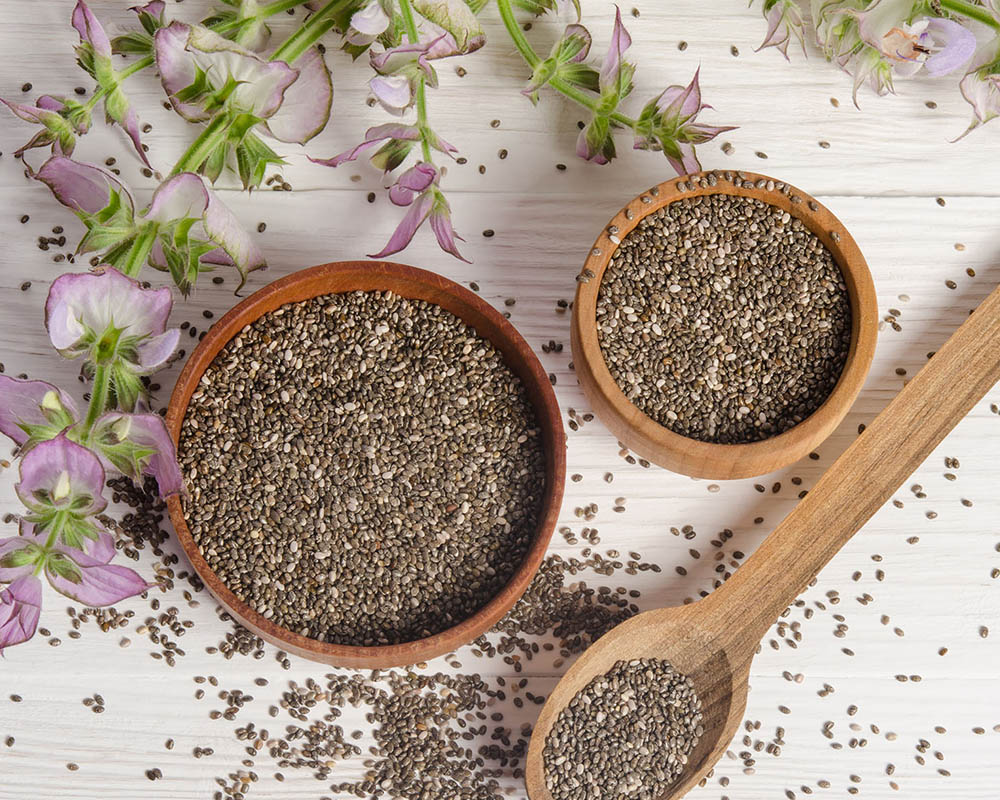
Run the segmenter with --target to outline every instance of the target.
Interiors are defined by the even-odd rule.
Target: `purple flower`
[[[421,131],[415,126],[393,123],[388,123],[383,125],[372,127],[367,131],[363,142],[351,149],[328,159],[315,159],[310,157],[309,161],[326,166],[335,167],[347,162],[356,160],[363,152],[379,144],[383,145],[371,160],[386,171],[391,171],[403,161],[415,143],[421,140]],[[433,148],[450,156],[458,152],[456,148],[432,133],[428,133],[429,143]],[[384,160],[381,155],[387,156]]]
[[[0,595],[0,655],[4,648],[25,642],[34,635],[40,617],[41,605],[41,583],[37,577],[26,575],[12,582]]]
[[[702,102],[698,70],[689,84],[685,88],[678,85],[669,87],[657,98],[649,103],[643,110],[637,123],[634,148],[662,150],[678,174],[683,175],[699,171],[700,165],[695,150],[695,145],[711,140],[720,133],[733,129],[733,126],[711,126],[696,121],[697,116],[702,110],[712,107]]]
[[[799,41],[805,56],[804,25],[799,0],[765,0],[762,7],[763,13],[768,25],[768,29],[758,51],[768,47],[774,47],[780,51],[785,58],[789,60],[788,47],[793,38]]]
[[[630,36],[622,23],[620,9],[616,5],[616,14],[611,43],[602,65],[600,73],[600,84],[601,94],[617,97],[619,101],[630,93],[632,86],[632,78],[634,74],[634,66],[624,60],[624,55],[632,43]]]
[[[116,411],[105,414],[97,420],[90,440],[98,454],[111,468],[137,481],[143,474],[152,476],[156,479],[161,497],[183,492],[183,480],[176,458],[175,448],[161,417],[156,414],[128,414]]]
[[[72,23],[80,38],[80,43],[76,49],[79,64],[97,81],[99,87],[104,91],[104,104],[107,121],[119,124],[130,138],[138,155],[148,167],[149,163],[142,146],[139,130],[139,119],[120,85],[120,79],[112,63],[112,46],[109,38],[98,20],[83,0],[78,0],[72,15]]]
[[[923,17],[908,22],[914,10],[913,0],[877,0],[864,10],[851,12],[858,24],[858,33],[863,42],[880,53],[899,76],[911,76],[924,67],[930,75],[942,75],[957,70],[970,60],[976,49],[976,38],[972,32],[953,20],[934,17]]]
[[[80,520],[105,510],[107,502],[103,496],[105,473],[96,455],[86,448],[70,440],[64,431],[53,439],[40,443],[25,455],[20,462],[20,481],[14,487],[21,502],[33,513],[27,520],[45,525],[52,523],[51,516],[59,512]]]
[[[378,253],[368,256],[372,258],[382,258],[400,251],[408,246],[416,232],[425,221],[429,221],[439,245],[442,249],[460,260],[467,261],[458,250],[457,241],[462,239],[454,231],[451,223],[450,208],[443,194],[438,187],[439,173],[433,165],[425,162],[420,162],[403,173],[389,191],[390,200],[396,205],[409,207],[407,212],[383,249]]]
[[[144,289],[134,280],[111,268],[99,273],[64,274],[52,283],[45,307],[46,324],[53,346],[68,359],[82,355],[96,364],[120,363],[136,375],[148,375],[162,367],[176,348],[180,333],[178,329],[165,330],[172,305],[171,289]]]
[[[150,263],[162,269],[170,270],[182,291],[187,292],[197,274],[198,261],[214,264],[235,266],[242,276],[241,289],[249,272],[266,267],[266,261],[261,251],[231,211],[206,184],[203,178],[193,173],[181,173],[167,179],[154,193],[151,203],[141,218],[158,225],[161,232],[150,257]],[[173,266],[183,259],[182,263],[190,261],[186,247],[192,243],[203,245],[197,249],[201,254],[193,263],[195,274],[174,272]],[[186,227],[181,236],[175,235],[177,224],[192,219],[198,221],[193,227]]]
[[[255,54],[203,27],[176,21],[157,31],[154,38],[156,58],[163,86],[174,109],[188,121],[201,122],[210,119],[224,102],[263,119],[270,117],[280,108],[285,90],[296,80],[298,72],[283,62],[263,60]]]
[[[83,105],[73,100],[44,95],[39,97],[34,106],[19,103],[0,98],[0,102],[6,104],[16,116],[25,121],[44,126],[27,143],[14,152],[19,157],[29,149],[52,145],[52,153],[70,155],[74,150],[77,136],[85,134],[89,130],[91,119],[90,114]]]
[[[38,380],[21,380],[0,374],[0,432],[8,436],[25,452],[39,442],[53,438],[68,427],[76,423],[78,416],[77,408],[71,397],[49,383]]]

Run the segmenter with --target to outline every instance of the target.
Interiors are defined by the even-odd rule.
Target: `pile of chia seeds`
[[[646,217],[622,240],[603,276],[596,307],[600,348],[610,372],[629,400],[656,422],[681,435],[702,441],[731,444],[752,442],[778,435],[804,420],[824,402],[840,378],[851,344],[851,312],[845,280],[831,253],[801,221],[781,209],[758,200],[723,194],[679,199]]]
[[[213,361],[191,399],[178,451],[188,490],[184,511],[192,533],[210,566],[236,595],[277,625],[321,641],[368,646],[412,641],[445,630],[474,614],[506,585],[524,557],[536,532],[545,489],[545,460],[541,431],[523,385],[490,342],[452,314],[435,305],[378,292],[352,292],[286,305],[261,317],[238,334]]]

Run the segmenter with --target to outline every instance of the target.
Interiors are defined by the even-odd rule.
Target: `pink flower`
[[[20,380],[0,373],[0,432],[8,436],[25,452],[38,443],[52,438],[76,422],[78,418],[78,411],[72,398],[53,385],[39,380]]]
[[[0,655],[4,648],[25,642],[34,635],[40,617],[41,605],[41,583],[37,577],[26,575],[12,582],[0,595]]]
[[[103,495],[105,472],[96,455],[86,448],[70,440],[64,431],[53,439],[40,443],[25,455],[20,461],[20,480],[15,486],[16,495],[32,514],[28,519],[46,525],[53,523],[53,515],[61,512],[63,517],[69,516],[79,520],[102,512],[108,503]],[[78,544],[69,539],[68,544]]]
[[[687,87],[671,86],[643,109],[636,127],[635,149],[662,150],[679,175],[689,174],[701,170],[694,146],[710,140],[720,133],[733,129],[733,126],[713,126],[695,121],[698,114],[710,106],[702,102],[698,70]]]
[[[467,260],[458,252],[457,241],[462,239],[455,233],[451,223],[450,208],[443,194],[438,187],[439,174],[434,166],[425,162],[420,162],[403,173],[389,191],[390,200],[396,205],[409,207],[407,212],[383,249],[378,253],[368,256],[372,258],[382,258],[400,251],[407,247],[418,229],[428,220],[440,247],[446,252],[461,260]]]
[[[144,163],[149,166],[140,138],[138,117],[121,87],[119,78],[112,62],[113,52],[111,42],[99,21],[83,0],[78,0],[72,14],[72,23],[80,38],[80,43],[76,49],[79,63],[97,82],[104,91],[104,106],[107,120],[118,124],[129,136],[137,153]]]
[[[15,151],[15,156],[21,157],[28,149],[51,146],[53,153],[68,155],[72,153],[75,147],[77,136],[85,134],[89,130],[91,119],[89,111],[77,101],[63,98],[44,95],[39,97],[34,106],[19,103],[0,98],[0,102],[6,104],[16,116],[25,121],[44,126],[27,143]]]
[[[372,157],[372,162],[389,172],[399,166],[409,153],[415,143],[421,140],[421,131],[415,126],[393,123],[389,123],[373,127],[366,132],[364,141],[351,149],[327,159],[308,158],[312,162],[326,166],[335,167],[347,162],[356,160],[362,153],[377,145],[382,145],[378,152]],[[456,148],[433,134],[429,133],[431,147],[450,156],[457,152]]]
[[[100,458],[113,469],[137,481],[144,474],[153,476],[157,480],[160,496],[166,497],[183,491],[183,479],[177,462],[175,448],[163,421],[159,415],[145,413],[133,414],[115,411],[104,414],[96,421],[91,438],[91,442]]]

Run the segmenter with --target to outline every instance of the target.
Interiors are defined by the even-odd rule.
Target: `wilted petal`
[[[183,491],[183,479],[177,462],[175,447],[161,417],[155,414],[127,414],[120,412],[108,412],[95,422],[94,435],[96,440],[114,445],[124,441],[153,450],[153,454],[143,459],[142,473],[153,476],[157,480],[160,496],[165,497]],[[110,467],[124,472],[101,452],[100,445],[98,451]],[[139,477],[130,471],[126,473],[135,480]]]
[[[375,97],[386,111],[398,115],[402,115],[412,103],[414,98],[409,77],[401,75],[376,75],[369,81],[369,85]]]
[[[935,46],[940,48],[926,58],[924,65],[928,73],[935,76],[947,74],[959,69],[970,60],[976,51],[977,41],[974,33],[955,21],[947,19],[935,18],[928,21],[927,32],[933,38]]]
[[[89,214],[95,214],[109,204],[112,189],[118,193],[130,208],[134,208],[132,196],[125,186],[110,173],[96,166],[78,162],[64,156],[57,155],[49,159],[33,176],[47,185],[57,200],[71,209]]]
[[[126,337],[154,337],[163,334],[172,306],[172,295],[169,288],[144,289],[134,280],[113,269],[107,269],[101,273],[64,274],[55,280],[51,286],[45,307],[46,323],[53,345],[65,355],[72,357],[79,354],[74,348],[88,331],[101,334],[111,325],[123,330]]]
[[[66,508],[72,506],[75,513],[84,516],[100,513],[108,505],[102,494],[105,476],[104,470],[97,457],[92,451],[69,440],[64,432],[55,438],[38,444],[23,457],[20,464],[20,482],[15,485],[15,491],[23,503],[30,509]]]
[[[45,572],[50,584],[59,592],[88,606],[99,607],[110,605],[148,590],[156,585],[147,582],[135,571],[123,566],[109,564],[93,558],[74,548],[57,546],[47,560]]]
[[[371,128],[366,132],[365,139],[362,143],[349,150],[328,159],[317,159],[309,157],[310,161],[321,165],[335,167],[358,158],[364,151],[380,143],[390,139],[416,141],[420,140],[420,132],[416,127],[394,123],[389,123]]]
[[[96,54],[101,57],[110,59],[112,52],[111,43],[101,24],[83,0],[78,0],[72,15],[72,24],[78,33],[82,42],[88,43],[93,47]]]
[[[430,225],[441,249],[459,259],[466,262],[471,263],[459,252],[456,239],[461,240],[461,237],[456,234],[453,228],[451,220],[450,209],[443,197],[439,195],[430,214]]]
[[[296,61],[298,78],[286,89],[281,107],[265,124],[269,133],[279,141],[304,144],[323,130],[329,121],[333,97],[332,80],[323,55],[318,48],[314,47]]]
[[[604,59],[600,73],[600,84],[603,89],[611,86],[618,81],[624,60],[624,54],[631,45],[632,41],[630,36],[621,21],[620,9],[616,7],[616,17],[608,52]]]
[[[19,644],[29,639],[34,635],[40,615],[41,607],[41,583],[37,577],[29,575],[20,578],[11,583],[0,595],[0,655],[5,647]]]
[[[419,228],[427,218],[434,204],[434,199],[429,192],[425,192],[411,205],[386,245],[379,253],[371,254],[369,258],[382,258],[400,251],[408,245]]]
[[[389,190],[389,198],[395,205],[406,206],[411,204],[415,195],[424,192],[430,185],[436,181],[438,173],[434,165],[426,162],[419,162],[414,166],[402,173],[397,181]]]
[[[49,426],[52,422],[42,405],[61,406],[61,410],[54,407],[48,411],[51,416],[75,421],[78,415],[76,406],[72,398],[53,385],[39,380],[23,380],[0,374],[0,432],[11,438],[17,445],[22,446],[28,441],[28,435],[21,426]]]

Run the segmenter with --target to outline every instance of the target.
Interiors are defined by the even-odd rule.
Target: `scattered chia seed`
[[[851,311],[843,278],[829,251],[796,217],[761,201],[720,194],[679,200],[646,217],[620,244],[603,277],[597,304],[597,322],[601,349],[613,377],[631,401],[654,420],[677,433],[703,441],[738,443],[756,441],[781,433],[805,419],[822,404],[840,376],[850,344]]]
[[[546,740],[543,753],[546,785],[555,800],[652,800],[659,797],[683,771],[688,757],[703,733],[701,706],[690,679],[679,673],[666,661],[650,659],[617,662],[608,673],[596,677],[561,711]]]
[[[534,534],[544,486],[544,455],[534,414],[521,383],[490,343],[441,307],[384,293],[355,292],[287,305],[255,321],[229,343],[206,372],[185,418],[179,452],[192,502],[186,514],[193,534],[209,564],[236,594],[277,624],[319,640],[368,646],[409,641],[437,633],[471,616],[499,591],[520,564]],[[243,499],[234,505],[231,493],[238,485]]]

